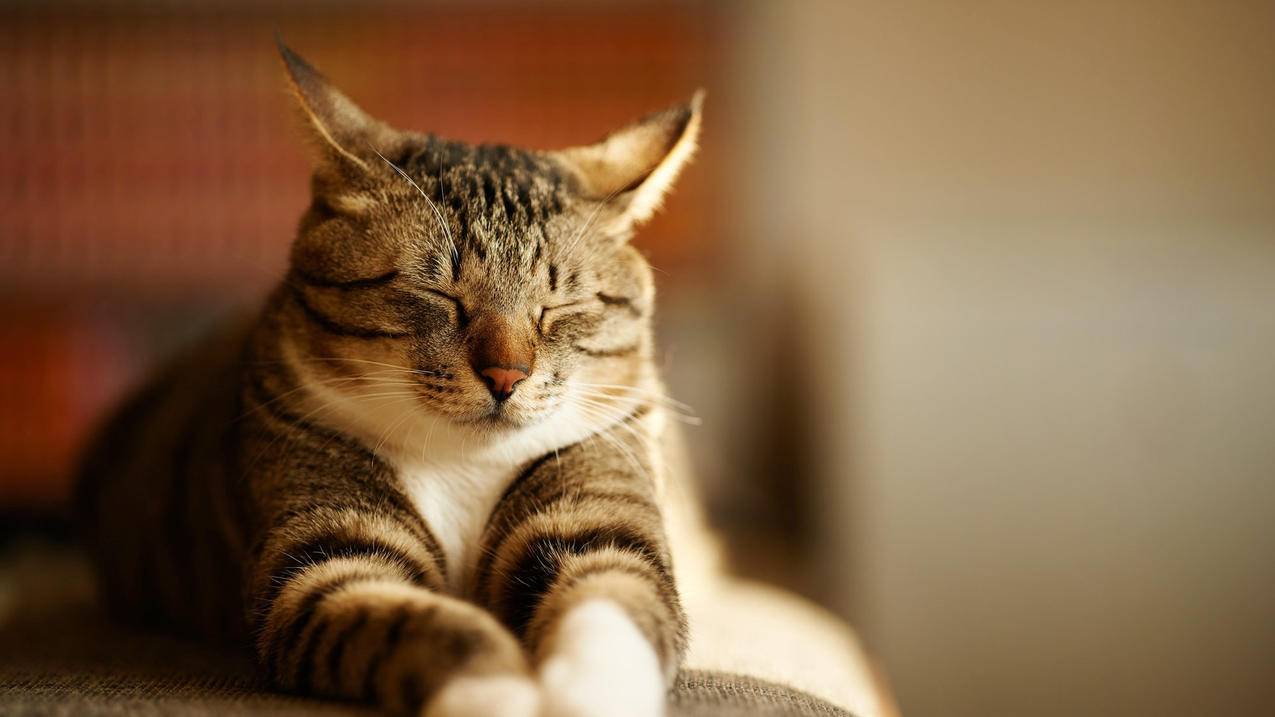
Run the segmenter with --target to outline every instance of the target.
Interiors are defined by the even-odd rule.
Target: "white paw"
[[[535,717],[540,707],[540,697],[539,690],[533,681],[525,677],[503,675],[480,677],[459,677],[448,683],[427,706],[424,717]]]
[[[665,713],[666,685],[654,650],[623,610],[611,601],[593,600],[573,608],[564,618],[558,629],[552,647],[553,651],[542,663],[539,671],[543,700],[542,717],[660,717]]]

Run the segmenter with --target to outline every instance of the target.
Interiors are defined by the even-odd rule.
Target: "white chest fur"
[[[420,421],[432,424],[428,432],[433,439],[420,444],[410,442],[394,447],[382,445],[380,453],[394,466],[400,484],[439,543],[445,556],[449,591],[460,596],[482,548],[483,532],[492,513],[504,492],[525,466],[541,456],[579,440],[596,428],[573,410],[565,410],[552,419],[529,429],[495,438],[477,436],[452,429],[440,419],[421,416]]]
[[[517,475],[518,467],[505,460],[473,460],[468,462],[451,461],[435,463],[401,463],[396,467],[402,485],[441,547],[446,560],[448,588],[453,594],[460,594],[477,559],[485,526],[503,492]]]

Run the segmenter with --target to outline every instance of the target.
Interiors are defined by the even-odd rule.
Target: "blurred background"
[[[0,3],[0,533],[9,544],[29,533],[66,536],[62,509],[77,448],[103,410],[165,354],[236,308],[250,307],[279,276],[307,192],[307,171],[271,38],[276,30],[369,111],[400,126],[466,139],[555,147],[590,141],[629,119],[709,89],[703,150],[665,209],[636,240],[659,270],[661,345],[673,395],[695,406],[703,425],[688,429],[706,496],[741,571],[788,585],[849,618],[883,668],[907,716],[1273,714],[1275,706],[1275,2],[1143,0],[1052,2],[462,2],[115,2]]]

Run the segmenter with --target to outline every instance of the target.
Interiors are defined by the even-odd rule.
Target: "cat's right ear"
[[[395,133],[389,127],[368,115],[335,87],[318,71],[278,39],[278,46],[292,90],[307,126],[315,149],[316,161],[320,167],[356,169],[366,173],[371,171],[370,162],[378,151],[387,151]]]
[[[616,212],[610,228],[617,236],[625,236],[633,226],[649,219],[658,207],[680,172],[694,154],[702,121],[704,93],[701,89],[687,102],[647,116],[611,134],[595,144],[556,151],[551,154],[575,173],[582,197],[609,204]]]

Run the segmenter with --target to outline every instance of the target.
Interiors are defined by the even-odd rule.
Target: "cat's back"
[[[253,321],[238,317],[227,322],[161,366],[107,418],[82,457],[76,487],[76,522],[99,575],[99,583],[113,612],[126,619],[180,626],[188,631],[229,637],[240,631],[238,598],[245,515],[237,495],[237,445],[242,415],[241,394]]]

